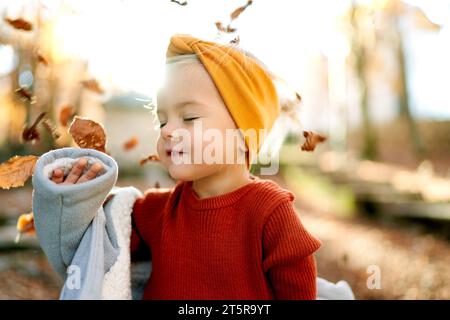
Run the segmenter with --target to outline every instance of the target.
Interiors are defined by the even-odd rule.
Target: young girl
[[[82,266],[88,255],[101,259],[102,268],[93,279],[105,277],[115,266],[115,261],[128,257],[125,253],[124,244],[129,246],[133,260],[143,254],[151,255],[152,264],[151,275],[144,289],[143,299],[317,299],[316,274],[314,253],[322,244],[303,227],[293,203],[294,194],[271,181],[259,178],[249,173],[250,164],[258,152],[264,139],[263,130],[270,130],[280,112],[277,93],[268,71],[259,61],[235,47],[201,40],[187,35],[175,35],[171,39],[167,52],[167,78],[157,96],[157,112],[161,129],[157,147],[161,162],[178,183],[171,189],[148,189],[144,195],[135,195],[131,203],[132,229],[128,234],[121,232],[118,221],[109,223],[115,216],[100,210],[109,206],[102,204],[117,179],[115,160],[94,150],[66,148],[59,154],[52,151],[52,158],[45,154],[37,164],[33,181],[35,187],[33,203],[37,232],[44,250],[55,268],[66,278],[66,292],[70,289],[67,268],[76,262]],[[225,138],[230,131],[238,131],[242,140],[239,147],[216,138],[214,149],[205,137],[212,132]],[[62,209],[46,209],[50,200],[42,194],[65,193],[56,201]],[[107,231],[95,234],[96,219],[105,213],[106,218],[100,226]],[[88,247],[92,251],[94,237],[101,240],[95,255],[85,253]],[[64,166],[54,158],[70,159],[71,166]],[[81,281],[92,290],[98,290],[85,278]],[[98,195],[97,200],[90,200],[81,208],[92,193]],[[120,237],[124,235],[129,238],[120,247]],[[86,265],[81,271],[90,273],[93,268]],[[80,214],[85,216],[82,224],[77,219]],[[94,223],[93,232],[85,231]],[[84,249],[80,249],[84,242],[90,242]],[[238,161],[243,154],[245,161]]]

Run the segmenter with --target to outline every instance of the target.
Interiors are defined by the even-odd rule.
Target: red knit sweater
[[[304,228],[293,205],[294,194],[280,187],[274,182],[252,176],[252,182],[229,193],[200,200],[192,187],[192,182],[179,182],[173,189],[149,189],[142,198],[136,200],[133,210],[133,230],[131,240],[131,249],[132,255],[142,250],[150,250],[152,259],[152,272],[144,293],[144,299],[312,299],[316,299],[316,264],[313,254],[322,244]]]

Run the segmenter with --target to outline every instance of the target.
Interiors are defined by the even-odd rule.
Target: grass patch
[[[331,179],[321,174],[308,172],[300,167],[292,166],[282,166],[280,172],[287,184],[303,201],[307,201],[309,205],[318,210],[324,212],[347,218],[353,217],[357,213],[356,199],[351,189],[347,187],[334,184]]]

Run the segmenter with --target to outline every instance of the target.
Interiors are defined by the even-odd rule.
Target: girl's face
[[[187,61],[176,62],[167,66],[166,81],[157,93],[157,112],[160,124],[161,130],[157,145],[158,153],[162,163],[168,170],[173,179],[185,181],[194,181],[217,173],[232,163],[236,163],[237,155],[242,159],[243,147],[243,139],[237,136],[233,143],[227,143],[226,133],[228,128],[236,134],[237,128],[213,81],[204,67],[198,60]]]

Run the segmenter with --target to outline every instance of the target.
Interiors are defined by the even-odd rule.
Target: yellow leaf
[[[0,188],[7,189],[14,187],[21,187],[33,173],[34,171],[35,164],[39,157],[31,155],[29,156],[14,156],[4,163],[0,164]]]

